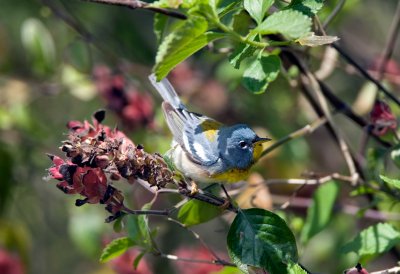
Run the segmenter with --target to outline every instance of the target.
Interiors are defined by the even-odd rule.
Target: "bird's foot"
[[[225,210],[229,208],[231,205],[231,201],[228,199],[224,199],[224,203],[218,207],[222,210]]]
[[[191,181],[191,190],[190,195],[192,196],[198,193],[199,191],[199,189],[197,185],[194,181]]]

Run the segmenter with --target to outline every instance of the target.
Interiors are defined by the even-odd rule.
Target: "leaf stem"
[[[225,32],[229,34],[235,39],[240,42],[259,48],[263,48],[262,49],[270,45],[271,44],[266,42],[262,42],[254,41],[247,38],[249,37],[244,37],[239,34],[232,29],[222,23],[218,20],[214,20],[213,23],[220,29]]]

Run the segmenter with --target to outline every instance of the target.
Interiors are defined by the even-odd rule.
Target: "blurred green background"
[[[112,127],[116,125],[130,136],[134,142],[144,144],[147,151],[164,153],[169,147],[170,136],[160,111],[160,99],[147,79],[154,61],[157,45],[153,30],[153,13],[74,0],[11,1],[3,0],[0,6],[0,249],[6,250],[22,265],[24,273],[40,274],[45,273],[114,273],[111,265],[102,265],[98,261],[102,246],[114,235],[111,224],[103,223],[107,215],[101,205],[73,206],[76,198],[65,195],[55,187],[55,182],[47,179],[46,170],[51,164],[45,153],[62,155],[58,148],[66,136],[66,123],[71,120],[90,120],[93,112],[101,108],[108,108],[106,124]],[[316,117],[311,108],[292,83],[296,75],[295,70],[281,74],[265,94],[257,95],[249,94],[240,84],[240,74],[230,65],[226,54],[216,53],[210,48],[198,53],[173,71],[170,78],[192,110],[207,114],[225,123],[246,123],[276,140],[312,122]],[[347,0],[343,9],[329,26],[328,33],[339,37],[341,46],[366,68],[372,70],[385,44],[397,1]],[[310,136],[294,140],[263,159],[253,170],[266,178],[298,178],[306,171],[328,174],[334,172],[346,173],[345,163],[336,145],[330,138],[325,129],[319,129]],[[320,233],[305,246],[299,245],[301,262],[314,271],[324,273],[338,273],[355,264],[357,259],[354,255],[340,254],[340,247],[358,231],[372,222],[338,211],[334,216],[329,228]],[[363,115],[368,115],[368,100],[375,89],[339,58],[325,80],[335,93]],[[183,254],[194,256],[189,247],[195,248],[199,244],[187,232],[172,224],[159,218],[151,218],[151,226],[159,229],[158,241],[165,252],[175,254],[180,247],[187,247]],[[225,255],[225,236],[229,222],[229,216],[193,228],[214,248]],[[114,83],[113,73],[125,79],[124,91],[141,99],[126,99],[134,104],[133,108],[121,111],[112,106],[114,98],[106,97],[104,85]],[[342,116],[334,116],[354,152],[359,149],[362,130]],[[291,187],[274,186],[268,190],[272,195],[261,198],[265,206],[277,208],[295,189]],[[299,238],[307,206],[298,206],[281,212]],[[173,268],[170,261],[146,255],[146,261],[154,273],[191,273]],[[132,207],[139,206],[152,198],[138,186],[126,187],[126,196]],[[325,47],[309,49],[310,62],[314,71],[318,69],[326,51]],[[340,202],[347,204],[366,205],[366,201],[349,197],[350,186],[342,185]],[[399,95],[400,83],[400,68],[387,77],[386,84]],[[396,264],[395,258],[388,254],[371,263],[371,270]],[[320,14],[323,21],[339,1],[328,1]],[[177,199],[167,197],[157,207],[173,204]],[[392,58],[395,66],[395,60],[400,60],[400,48],[397,46]],[[137,110],[142,104],[142,100],[148,103],[148,108]],[[300,194],[309,199],[311,188]],[[194,267],[186,263],[187,270]]]

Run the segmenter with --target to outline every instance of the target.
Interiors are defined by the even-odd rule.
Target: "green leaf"
[[[274,0],[244,0],[244,7],[246,10],[257,23],[259,25],[262,21],[264,18],[267,11],[272,5],[274,2]]]
[[[337,197],[339,193],[340,185],[333,181],[321,185],[316,191],[315,191],[311,205],[308,209],[307,214],[307,218],[304,226],[302,231],[301,240],[305,242],[324,229],[328,224],[331,219],[333,208]]]
[[[131,215],[127,216],[127,229],[130,240],[131,239],[135,242],[142,247],[146,249],[150,249],[152,246],[152,242],[150,234],[150,229],[148,223],[148,219],[147,215]],[[150,203],[143,205],[142,210],[146,210],[150,209],[151,205]]]
[[[294,10],[285,10],[274,13],[265,19],[254,31],[263,35],[269,34],[280,33],[292,39],[300,38],[310,32],[311,28],[312,22],[311,18],[298,11]]]
[[[392,179],[382,175],[380,175],[380,178],[385,182],[393,187],[398,188],[396,189],[400,189],[400,180],[398,179]]]
[[[309,274],[298,264],[289,264],[287,269],[288,273],[289,274]]]
[[[191,226],[206,222],[222,214],[223,210],[220,207],[216,206],[196,200],[190,200],[182,206],[179,210],[177,217],[179,221],[187,226]]]
[[[204,33],[207,28],[207,21],[203,18],[198,16],[194,16],[189,19],[180,27],[166,37],[159,47],[156,58],[156,63],[153,69],[156,75],[158,81],[165,77],[175,66],[202,48],[212,41],[223,37],[223,34],[210,32]]]
[[[154,16],[154,32],[156,36],[158,44],[159,43],[163,40],[164,34],[169,17],[165,15],[158,13],[157,12]]]
[[[227,15],[228,14],[237,12],[243,9],[242,4],[241,6],[241,1],[236,1],[226,0],[222,0],[224,1],[219,1],[217,7],[217,12],[220,19]]]
[[[225,266],[225,267],[220,270],[221,271],[212,272],[212,274],[242,274],[242,273],[238,268],[229,266]]]
[[[263,268],[272,274],[287,273],[286,266],[289,262],[297,262],[298,258],[297,251],[296,242],[293,234],[283,219],[271,212],[257,208],[251,208],[253,209],[239,210],[229,230],[227,240],[229,254],[234,263],[242,269],[246,269],[248,265]]]
[[[136,270],[141,260],[145,254],[145,252],[141,252],[139,255],[138,254],[134,260],[133,264],[133,268]]]
[[[248,13],[243,10],[240,10],[242,11],[236,13],[233,15],[232,28],[234,31],[244,36],[248,34],[249,28],[250,23],[251,25],[252,20]],[[257,35],[253,35],[254,38]]]
[[[280,69],[280,60],[278,56],[274,55],[264,56],[259,57],[250,64],[246,69],[243,74],[242,83],[246,89],[256,94],[264,92],[268,86],[270,82],[274,81],[277,77],[279,73]]]
[[[127,249],[135,245],[135,243],[131,238],[127,237],[123,237],[115,239],[111,242],[104,248],[100,257],[100,262],[104,263],[123,254]]]
[[[322,8],[324,4],[324,0],[292,0],[290,4],[287,8],[288,9],[296,10],[301,12],[309,16],[311,16],[315,14]]]
[[[361,256],[368,256],[382,254],[390,250],[394,246],[400,243],[400,232],[394,229],[393,226],[387,223],[380,223],[369,227],[360,232],[353,240],[345,245],[341,250],[346,253],[350,252],[354,252]]]
[[[209,20],[214,21],[219,20],[219,19],[216,7],[216,1],[218,0],[196,0],[194,1],[194,5],[190,8],[189,13],[193,15],[193,14],[202,16],[209,19]]]
[[[113,226],[113,228],[114,232],[118,233],[121,232],[124,226],[123,222],[124,218],[126,215],[125,213],[121,213],[123,214],[115,220]]]
[[[21,27],[21,35],[22,43],[27,54],[32,64],[32,68],[34,72],[41,76],[43,76],[50,72],[54,70],[56,59],[56,51],[53,38],[51,34],[44,24],[40,20],[33,18],[29,18],[24,21]]]
[[[398,146],[395,146],[392,150],[390,154],[391,158],[397,167],[400,168],[400,145],[396,145]]]
[[[257,49],[257,48],[250,46],[252,45],[246,44],[241,44],[237,46],[235,50],[229,57],[229,62],[233,65],[235,69],[239,69],[240,67],[240,63],[245,59],[249,57],[253,56],[253,55]]]
[[[236,48],[234,52],[229,56],[229,62],[237,69],[241,68],[240,67],[240,63],[245,59],[252,56],[256,51],[258,49],[248,44],[241,44],[236,47]],[[258,40],[257,35],[253,35],[249,37],[249,40]]]

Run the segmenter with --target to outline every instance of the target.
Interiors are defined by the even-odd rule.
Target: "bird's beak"
[[[253,144],[261,144],[265,142],[271,141],[272,139],[265,137],[264,138],[257,136],[253,142]]]

